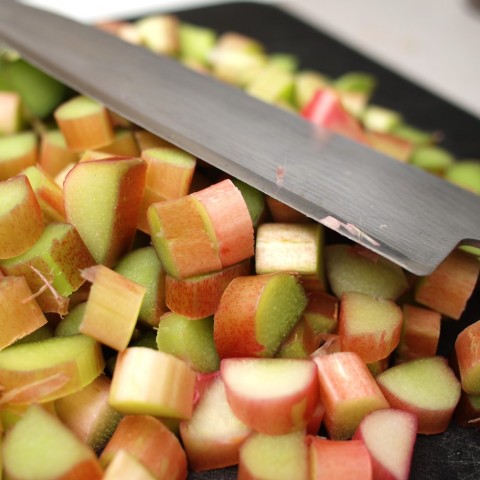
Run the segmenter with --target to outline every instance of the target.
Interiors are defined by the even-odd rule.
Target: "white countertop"
[[[480,118],[480,11],[472,6],[480,0],[285,0],[275,2],[311,24],[319,26],[332,35],[361,50],[382,63],[439,94]],[[126,16],[148,11],[163,10],[167,11],[223,2],[219,0],[85,0],[78,2],[59,0],[24,0],[29,3],[44,6],[84,21],[108,18],[113,15]]]

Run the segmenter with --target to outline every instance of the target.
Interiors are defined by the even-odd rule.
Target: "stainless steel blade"
[[[390,259],[414,273],[423,274],[431,272],[459,242],[480,245],[480,198],[429,174],[391,159],[342,137],[319,130],[299,117],[251,98],[241,91],[189,70],[174,60],[155,55],[144,49],[130,45],[95,28],[9,0],[0,0],[0,39],[20,52],[26,59],[75,89],[104,103],[112,110],[234,176],[301,211],[310,217]]]

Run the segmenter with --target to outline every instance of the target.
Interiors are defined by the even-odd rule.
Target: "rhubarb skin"
[[[220,260],[223,268],[235,264],[253,256],[254,252],[254,235],[253,224],[245,201],[239,189],[233,183],[228,179],[192,194],[204,207],[213,227],[218,245]]]
[[[359,440],[329,440],[324,438],[309,436],[306,441],[309,446],[310,470],[310,478],[317,480],[350,480],[354,479],[369,480],[373,480],[373,474],[371,458],[367,449],[363,442]]]
[[[93,451],[84,444],[55,417],[36,405],[32,405],[25,414],[9,432],[6,437],[3,447],[3,454],[4,468],[9,479],[16,480],[32,480],[36,479],[49,480],[102,480],[103,472]],[[62,455],[58,456],[61,450]]]
[[[194,471],[202,471],[239,464],[239,447],[251,433],[251,429],[238,419],[231,410],[226,397],[224,383],[218,375],[210,378],[204,387],[197,402],[191,419],[187,421],[182,421],[180,425],[180,431],[182,442],[186,451],[189,467]]]
[[[461,381],[462,389],[467,393],[473,395],[480,395],[480,320],[465,328],[458,336],[455,343],[455,349]]]
[[[127,415],[120,422],[112,437],[101,454],[100,461],[103,466],[107,466],[119,451],[124,450],[135,458],[151,472],[157,480],[185,480],[187,476],[187,462],[185,453],[176,437],[160,420],[148,415]]]
[[[146,165],[144,161],[139,158],[131,157],[114,157],[109,159],[78,163],[68,174],[64,183],[65,208],[67,220],[74,225],[97,263],[101,263],[107,266],[113,266],[119,259],[123,255],[129,251],[133,243],[145,181]]]
[[[214,340],[220,358],[235,357],[269,357],[273,356],[300,318],[307,303],[307,298],[298,278],[295,274],[283,273],[238,277],[231,281],[222,295],[214,320]],[[285,307],[277,307],[281,302]]]
[[[0,238],[0,260],[17,256],[28,250],[39,239],[42,234],[44,229],[42,212],[34,192],[28,179],[25,175],[20,175],[0,183],[0,230],[2,234]]]
[[[82,277],[92,283],[84,315],[79,329],[81,333],[91,336],[100,342],[116,350],[121,351],[127,348],[132,336],[146,289],[144,286],[138,284],[103,265],[96,265],[82,271]]]
[[[437,350],[440,335],[441,321],[441,314],[432,310],[412,305],[403,305],[403,322],[401,339],[396,350],[395,362],[400,363],[418,358],[434,356]]]
[[[458,249],[455,249],[429,276],[420,278],[415,288],[415,300],[421,304],[453,319],[458,320],[461,316],[466,306],[468,300],[472,294],[476,284],[480,269],[480,263],[475,256]]]
[[[326,355],[312,357],[318,369],[320,392],[320,397],[325,409],[324,424],[331,438],[335,440],[345,440],[352,437],[361,421],[367,414],[375,410],[389,407],[389,404],[363,360],[356,354],[352,352],[339,352]]]
[[[192,417],[195,384],[196,378],[195,372],[183,361],[172,355],[145,347],[130,347],[118,354],[110,391],[109,402],[112,407],[125,414],[143,414],[176,418],[187,419]]]
[[[250,262],[248,259],[236,264],[232,265],[217,272],[207,274],[197,277],[193,277],[186,279],[176,279],[168,274],[165,279],[165,299],[167,307],[174,312],[193,319],[202,318],[212,315],[216,312],[222,295],[229,283],[235,278],[248,275],[250,272]]]
[[[178,279],[186,278],[221,270],[222,266],[215,239],[212,235],[213,227],[209,224],[205,213],[201,215],[202,207],[193,196],[189,195],[179,199],[155,203],[149,207],[147,214],[152,243],[161,261],[166,273]]]
[[[19,339],[35,331],[41,327],[47,324],[47,320],[34,298],[32,298],[32,293],[24,277],[5,277],[0,279],[0,321],[1,325],[0,338],[0,350],[10,345]]]
[[[435,434],[444,432],[448,427],[455,408],[460,398],[461,388],[460,384],[452,370],[448,366],[445,358],[439,356],[416,359],[390,368],[376,377],[377,382],[391,407],[411,412],[418,417],[418,433],[427,434]]]

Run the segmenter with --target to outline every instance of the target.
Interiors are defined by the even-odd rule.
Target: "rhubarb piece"
[[[366,294],[376,298],[395,300],[408,289],[408,284],[405,274],[399,266],[388,260],[383,258],[361,246],[352,246],[340,244],[326,246],[325,252],[327,277],[331,288],[338,299],[346,292],[357,292]]]
[[[396,351],[396,362],[398,363],[418,358],[434,356],[436,353],[440,335],[441,319],[441,315],[437,312],[427,309],[411,305],[403,305],[403,319],[402,332],[399,344]]]
[[[251,429],[238,419],[232,411],[228,403],[223,382],[218,375],[210,379],[200,395],[190,420],[181,422],[180,427],[181,438],[186,452],[189,466],[192,471],[202,471],[217,468],[221,468],[238,464],[240,446],[251,433]]]
[[[472,159],[473,160],[464,160],[460,162],[457,162],[448,167],[444,174],[445,179],[465,189],[469,190],[478,195],[480,195],[480,161]]]
[[[180,46],[180,58],[184,61],[194,61],[204,65],[208,64],[210,51],[212,50],[215,45],[216,39],[216,34],[214,30],[182,22],[180,26],[179,34]]]
[[[266,64],[266,56],[262,45],[255,40],[247,36],[232,32],[225,32],[219,37],[215,46],[209,56],[209,60],[212,66],[212,72],[214,76],[222,80],[235,85],[242,86]]]
[[[441,175],[454,163],[455,159],[447,150],[437,146],[426,146],[422,147],[418,147],[411,156],[410,162],[415,166],[423,169],[432,173]]]
[[[110,391],[109,403],[115,409],[126,414],[131,414],[135,413],[184,419],[190,418],[192,414],[195,382],[195,372],[183,361],[169,354],[144,347],[131,347],[119,353],[116,363]]]
[[[455,351],[461,380],[462,388],[466,393],[473,395],[480,395],[480,320],[464,328],[458,336],[455,343]]]
[[[316,335],[306,320],[304,315],[294,327],[275,355],[275,357],[284,358],[306,358],[320,347],[323,338],[319,335]]]
[[[319,400],[318,379],[316,366],[311,360],[291,359],[231,358],[221,360],[221,375],[224,382],[227,400],[233,412],[241,421],[254,430],[269,435],[281,435],[304,429],[312,416]]]
[[[376,377],[377,382],[391,407],[409,411],[415,414],[418,418],[418,433],[433,434],[440,433],[446,430],[450,422],[454,410],[460,398],[460,383],[455,376],[443,357],[428,357],[407,362],[390,368]]]
[[[96,378],[102,371],[104,367],[104,362],[101,349],[98,343],[91,338],[81,335],[67,337],[54,337],[38,342],[14,345],[0,352],[0,383],[5,389],[4,394],[11,390],[32,385],[42,382],[54,376],[65,377],[67,381],[61,384],[60,388],[49,391],[35,401],[45,402],[56,399],[74,392],[84,387]]]
[[[136,45],[140,45],[141,41],[140,35],[136,27],[133,23],[126,21],[102,21],[95,24],[95,26],[103,30],[116,36],[129,43]]]
[[[198,200],[191,195],[179,199],[156,203],[150,206],[147,215],[154,248],[161,261],[163,267],[168,274],[176,278],[186,278],[211,272],[221,270],[222,265],[213,234],[213,227],[205,223],[209,220],[205,212],[201,213],[202,206]]]
[[[115,432],[100,456],[100,461],[103,466],[109,465],[118,453],[123,450],[130,454],[152,473],[157,480],[185,480],[187,476],[187,463],[185,454],[176,436],[159,420],[149,415],[128,415],[121,420]]]
[[[244,261],[225,268],[219,271],[185,279],[176,279],[168,274],[165,279],[165,292],[166,304],[171,311],[193,319],[203,318],[214,314],[218,307],[221,297],[229,283],[235,278],[248,275],[250,272],[250,260],[244,260]]]
[[[227,179],[209,187],[191,194],[204,208],[205,214],[209,217],[217,244],[220,260],[223,268],[235,264],[254,255],[254,235],[252,221],[244,199],[238,188],[231,181]]]
[[[317,126],[347,137],[360,143],[367,143],[366,137],[362,127],[358,121],[343,107],[340,96],[335,92],[328,88],[317,91],[311,101],[305,107],[302,111],[302,116]]]
[[[249,356],[264,357],[271,357],[276,351],[300,318],[307,303],[307,298],[297,276],[289,273],[284,272],[272,274],[238,277],[231,281],[221,298],[214,320],[214,340],[220,358]]]
[[[400,113],[377,105],[369,105],[363,113],[362,119],[364,127],[368,130],[383,133],[389,133],[403,121]]]
[[[47,174],[38,166],[31,166],[22,171],[22,174],[28,178],[42,211],[43,217],[45,223],[58,222],[65,222],[64,198],[62,189],[55,183],[54,179]]]
[[[101,147],[101,151],[109,154],[113,156],[122,156],[139,157],[141,153],[137,143],[133,132],[129,129],[122,128],[114,131],[114,137],[113,142],[109,144]]]
[[[344,440],[352,437],[361,421],[367,414],[373,411],[389,407],[388,403],[367,367],[358,355],[352,352],[341,352],[313,357],[318,369],[320,392],[320,397],[325,408],[324,424],[330,437],[335,440]]]
[[[22,254],[35,244],[42,234],[44,229],[42,212],[34,192],[28,179],[25,175],[20,175],[4,181],[0,181],[0,230],[3,234],[0,238],[0,259],[7,259]]]
[[[16,133],[21,129],[22,123],[22,103],[20,95],[16,92],[0,91],[0,135],[6,135]]]
[[[82,271],[82,277],[92,283],[81,325],[79,329],[81,333],[91,336],[100,342],[116,350],[121,351],[127,348],[134,330],[146,288],[134,282],[103,265],[96,265]]]
[[[60,223],[53,223],[46,226],[40,239],[27,251],[22,255],[6,260],[0,261],[0,266],[7,275],[25,276],[28,283],[37,301],[44,312],[57,312],[64,316],[68,311],[68,296],[78,289],[85,281],[80,274],[81,269],[91,266],[94,261],[74,227],[68,224]]]
[[[131,251],[121,259],[115,267],[116,272],[129,279],[146,288],[145,295],[143,299],[139,314],[139,320],[154,327],[158,326],[161,315],[167,311],[165,303],[165,275],[160,261],[157,256],[153,247],[150,246]]]
[[[274,221],[280,223],[304,223],[310,221],[305,215],[282,202],[270,196],[266,196],[266,202],[271,215]],[[277,174],[279,181],[281,181],[283,171],[280,167]]]
[[[5,277],[0,279],[0,322],[1,326],[0,335],[0,350],[35,331],[47,323],[47,320],[34,298],[32,298],[32,293],[24,277]]]
[[[0,181],[5,180],[16,175],[29,166],[34,165],[37,160],[37,139],[35,134],[30,131],[23,132],[0,137]]]
[[[58,418],[84,443],[96,451],[103,449],[112,435],[121,419],[122,415],[111,407],[108,403],[109,392],[111,382],[109,378],[104,375],[101,375],[92,382],[80,390],[64,397],[58,399],[55,404],[55,408]]]
[[[63,99],[67,91],[67,87],[61,83],[22,59],[18,59],[6,65],[6,72],[11,88],[20,94],[28,112],[37,117],[43,118],[49,115],[54,109]]]
[[[165,352],[173,355],[183,360],[195,370],[204,373],[213,372],[219,369],[220,364],[218,355],[215,348],[213,337],[213,318],[209,317],[193,320],[182,315],[170,312],[162,316],[159,324],[156,339],[156,345],[159,351]]]
[[[403,318],[401,309],[394,302],[380,298],[375,298],[356,291],[342,294],[340,305],[340,313],[338,325],[338,332],[340,336],[342,351],[349,351],[357,353],[365,363],[370,363],[380,360],[388,356],[398,345],[400,338]]]
[[[134,130],[135,138],[140,149],[141,152],[148,149],[159,148],[176,148],[174,145],[163,139],[145,130]]]
[[[409,162],[414,149],[414,144],[402,138],[396,136],[390,133],[372,132],[365,132],[369,143],[372,148],[384,154],[402,162],[405,163]]]
[[[401,124],[394,126],[391,133],[399,137],[412,143],[416,146],[423,146],[432,144],[436,139],[435,134],[429,133],[407,124],[401,122]]]
[[[372,461],[366,447],[362,441],[358,440],[329,440],[324,438],[308,436],[310,467],[310,478],[317,480],[350,480],[356,478],[364,480],[373,480]]]
[[[480,269],[480,263],[477,258],[467,253],[457,249],[452,252],[430,275],[420,278],[415,287],[415,300],[421,304],[456,320],[460,318],[475,287]]]
[[[417,434],[417,419],[414,414],[401,410],[389,408],[372,412],[364,418],[355,434],[354,438],[362,441],[369,452],[372,460],[373,478],[378,479],[408,480],[409,476],[414,446]]]
[[[174,15],[157,15],[145,17],[136,22],[136,28],[139,34],[141,42],[149,49],[156,53],[168,55],[172,55],[177,53],[179,48],[179,21]]]
[[[67,315],[61,319],[57,326],[55,330],[55,336],[59,337],[75,335],[80,333],[80,326],[83,320],[87,304],[86,302],[82,302],[71,309]]]
[[[165,147],[142,150],[141,157],[147,162],[146,187],[155,190],[164,200],[175,199],[187,195],[191,184],[196,164],[195,158],[191,155],[177,148],[171,147]]]
[[[48,323],[35,330],[31,333],[15,341],[15,344],[30,343],[41,341],[48,338],[54,337],[52,327]]]
[[[133,479],[138,480],[155,480],[155,476],[139,461],[132,455],[125,450],[120,449],[116,452],[105,471],[102,480],[129,480]]]
[[[335,331],[338,321],[339,301],[333,296],[321,291],[308,291],[307,289],[308,303],[302,315],[314,333],[317,334],[331,333]]]
[[[297,480],[306,480],[309,478],[308,473],[309,469],[308,464],[308,450],[304,440],[305,436],[303,432],[295,432],[289,434],[278,436],[270,436],[259,433],[255,433],[247,439],[240,449],[240,453],[238,475],[238,480],[251,480],[255,479],[270,480],[286,480],[295,478]]]
[[[74,225],[97,263],[102,263],[108,266],[114,265],[123,254],[130,250],[135,235],[139,212],[139,207],[143,193],[145,179],[146,165],[144,161],[138,158],[122,157],[115,157],[110,159],[78,163],[66,177],[64,185],[65,208],[67,220]]]
[[[361,118],[370,99],[376,85],[376,80],[373,76],[363,72],[349,72],[336,79],[333,85],[340,96],[343,106],[349,113],[358,118]]]
[[[38,163],[46,173],[53,177],[59,174],[67,166],[74,163],[78,160],[78,154],[68,149],[65,139],[61,131],[57,129],[42,133]]]
[[[255,266],[257,274],[285,271],[292,271],[307,276],[316,276],[323,285],[323,227],[319,224],[297,224],[265,223],[260,225],[257,231],[255,247]]]
[[[55,119],[59,128],[62,132],[69,149],[76,151],[99,148],[111,144],[114,139],[114,134],[109,115],[105,107],[92,99],[82,96],[77,96],[64,103],[54,111]]]
[[[329,85],[330,81],[326,76],[314,71],[301,71],[295,75],[294,82],[294,102],[300,111],[311,101],[317,90],[325,88]]]
[[[262,192],[247,184],[237,179],[232,179],[232,183],[239,189],[244,199],[251,217],[253,226],[257,227],[266,213],[266,205],[265,196]]]
[[[465,393],[467,392],[462,391],[461,395],[460,400],[455,411],[455,420],[461,427],[468,428],[480,427],[480,395],[472,395]]]
[[[265,66],[258,71],[245,85],[245,90],[248,94],[265,102],[273,104],[284,101],[288,103],[292,102],[294,83],[294,77],[292,73],[280,67],[274,63],[268,62]]]
[[[32,405],[25,414],[11,430],[7,435],[3,447],[3,457],[4,467],[9,478],[29,480],[39,479],[48,480],[73,480],[77,479],[102,480],[103,473],[99,463],[93,451],[83,443],[56,418],[38,406]]]

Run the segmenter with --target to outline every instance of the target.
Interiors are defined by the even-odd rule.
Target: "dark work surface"
[[[253,3],[235,3],[179,12],[179,17],[184,21],[213,28],[218,32],[234,31],[248,35],[262,42],[269,52],[282,52],[296,54],[302,68],[314,69],[333,77],[352,71],[364,71],[374,74],[378,80],[378,87],[372,102],[401,111],[408,122],[420,128],[441,133],[444,139],[442,145],[460,158],[480,158],[480,120],[461,110],[338,42],[331,37],[307,25],[276,7]],[[448,431],[441,435],[419,435],[414,453],[411,476],[415,480],[480,480],[480,432],[479,428],[465,429],[452,424]],[[480,292],[478,287],[460,322],[444,320],[440,349],[440,353],[448,355],[451,351],[456,334],[467,325],[480,319]],[[189,475],[189,480],[227,480],[236,478],[236,467]]]

